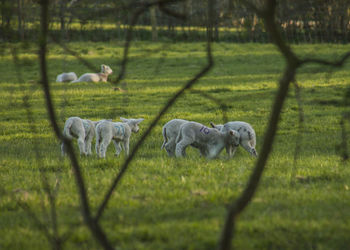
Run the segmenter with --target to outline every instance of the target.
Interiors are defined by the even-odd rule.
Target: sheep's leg
[[[87,155],[91,155],[92,153],[91,149],[92,139],[93,139],[92,137],[88,137],[85,141],[85,153],[86,151]]]
[[[201,157],[205,157],[207,154],[208,153],[206,149],[205,148],[201,148],[199,149],[200,155]]]
[[[128,156],[129,154],[129,139],[126,139],[123,144],[125,152],[125,155]]]
[[[241,146],[252,155],[252,156],[257,157],[258,155],[255,149],[256,148],[251,147],[251,146],[248,140],[243,141],[241,142]]]
[[[100,157],[105,158],[106,156],[106,154],[107,148],[111,141],[111,138],[104,138],[101,143],[100,146],[100,150],[99,155]]]
[[[113,141],[115,148],[116,149],[115,156],[119,156],[119,155],[122,150],[120,143],[121,142]]]
[[[172,156],[171,157],[175,155],[175,150],[176,146],[175,141],[176,140],[172,139],[168,141],[165,145],[166,146],[164,146],[168,154],[168,156]]]
[[[99,156],[100,145],[100,141],[99,138],[96,138],[95,149],[97,155]]]
[[[233,157],[237,149],[237,147],[233,145],[227,145],[226,147],[226,151],[229,157],[229,158]]]
[[[65,143],[62,143],[61,146],[61,152],[62,156],[65,156],[66,151],[65,147]]]
[[[183,139],[179,141],[176,145],[176,147],[175,151],[176,157],[182,157],[186,156],[186,147],[192,143],[193,143],[193,140],[189,138],[183,138]]]
[[[81,156],[82,155],[86,155],[85,146],[85,141],[84,143],[85,139],[84,141],[85,136],[86,135],[82,134],[78,137],[78,144]]]

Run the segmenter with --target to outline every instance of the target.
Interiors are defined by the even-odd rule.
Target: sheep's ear
[[[138,118],[140,119],[136,119],[136,123],[138,124],[144,120],[144,118]]]
[[[216,128],[216,125],[212,122],[210,122],[210,125],[213,127],[211,128]]]
[[[234,136],[237,135],[237,132],[233,130],[231,130],[229,131],[230,135]]]
[[[120,116],[120,120],[124,122],[128,122],[130,120],[122,117],[121,118]]]

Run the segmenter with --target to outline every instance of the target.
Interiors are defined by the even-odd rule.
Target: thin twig
[[[158,0],[156,1],[144,3],[141,7],[137,8],[132,17],[131,22],[128,29],[127,30],[125,42],[124,47],[123,58],[121,62],[120,69],[119,73],[115,81],[112,81],[113,84],[118,85],[120,81],[124,79],[126,68],[129,58],[128,56],[131,43],[133,36],[133,29],[137,22],[140,16],[149,8],[156,5],[163,5],[171,3],[180,2],[185,1],[183,0]]]
[[[298,134],[296,139],[296,143],[295,147],[294,156],[293,170],[297,169],[296,168],[297,160],[299,155],[301,151],[303,135],[304,125],[304,115],[303,104],[301,94],[301,88],[297,82],[295,81],[293,82],[295,89],[295,96],[298,106]],[[292,177],[294,177],[294,172],[293,175]]]
[[[222,112],[222,119],[223,123],[226,123],[228,120],[227,116],[227,112],[228,106],[220,99],[216,98],[205,92],[199,90],[191,89],[190,90],[190,91],[197,94],[202,96],[207,99],[212,101],[213,102],[217,105],[218,105]]]
[[[101,245],[105,249],[113,249],[112,244],[108,241],[107,237],[98,223],[94,221],[91,215],[90,207],[88,201],[87,194],[84,181],[77,158],[76,157],[73,150],[72,143],[62,135],[57,123],[55,111],[52,100],[51,95],[48,79],[47,68],[46,53],[47,47],[48,25],[48,12],[49,0],[43,0],[40,2],[41,6],[41,33],[39,41],[39,56],[41,75],[41,83],[44,93],[47,110],[52,127],[56,135],[67,147],[67,152],[70,158],[74,172],[74,174],[78,188],[82,211],[83,217],[85,222],[96,239]]]
[[[150,125],[145,132],[138,141],[129,155],[123,164],[120,171],[117,176],[113,181],[102,202],[97,211],[95,218],[98,221],[102,215],[113,193],[126,171],[129,165],[140,147],[153,129],[161,118],[167,111],[175,102],[186,90],[191,88],[194,84],[210,70],[214,64],[211,51],[211,43],[212,23],[211,14],[208,22],[208,29],[209,31],[207,43],[207,65],[203,69],[184,85],[184,87],[179,90],[174,96],[169,99],[167,103],[153,120]],[[208,6],[209,12],[212,0],[210,0]]]
[[[246,187],[243,192],[236,201],[233,202],[230,206],[218,247],[221,250],[227,250],[231,249],[231,243],[233,236],[236,220],[240,213],[244,210],[251,200],[256,192],[259,183],[272,147],[277,130],[278,123],[283,105],[287,95],[289,87],[291,82],[295,81],[296,70],[302,65],[306,63],[316,63],[339,67],[343,65],[350,56],[350,53],[345,54],[339,61],[332,62],[315,59],[308,59],[300,60],[285,42],[282,37],[276,24],[274,19],[276,6],[276,0],[267,0],[266,7],[263,12],[259,12],[265,22],[265,26],[272,40],[286,60],[287,64],[283,76],[279,82],[279,88],[273,105],[268,127],[266,130],[263,143],[263,146],[253,172],[250,177]],[[252,8],[251,3],[247,4],[253,9],[257,11],[256,7]]]

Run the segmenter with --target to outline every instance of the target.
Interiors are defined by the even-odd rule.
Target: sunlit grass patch
[[[197,150],[189,147],[185,159],[169,158],[164,150],[159,149],[163,142],[161,131],[162,125],[171,119],[180,118],[197,121],[209,126],[209,122],[224,123],[224,113],[229,120],[239,120],[251,123],[257,133],[257,151],[260,152],[272,105],[284,65],[284,61],[273,45],[219,43],[213,45],[214,68],[180,97],[162,118],[140,148],[110,201],[101,221],[109,238],[116,246],[127,249],[212,249],[216,247],[228,206],[244,189],[257,159],[240,147],[233,159],[228,159],[224,151],[215,161],[200,157]],[[341,134],[339,122],[347,106],[342,101],[349,84],[349,64],[329,74],[329,69],[313,65],[301,68],[296,80],[301,87],[304,121],[299,155],[294,155],[299,133],[299,108],[292,85],[282,112],[276,139],[257,193],[245,212],[239,217],[234,245],[241,249],[295,249],[304,248],[345,249],[348,244],[349,198],[350,174],[347,162],[342,161],[339,152]],[[49,122],[41,88],[35,46],[19,50],[20,67],[16,71],[9,50],[1,57],[0,102],[0,231],[2,235],[0,246],[10,249],[47,249],[48,245],[42,234],[13,197],[28,201],[37,216],[47,223],[44,210],[49,208],[42,186],[43,172],[49,177],[49,184],[53,186],[59,183],[57,206],[60,232],[66,232],[73,228],[65,246],[70,249],[100,249],[82,222],[74,174],[69,159],[61,156],[60,145]],[[48,57],[49,77],[57,118],[61,129],[67,117],[74,116],[95,120],[107,118],[119,121],[119,117],[145,118],[139,133],[131,135],[131,150],[163,106],[178,91],[207,64],[205,43],[191,43],[169,44],[133,42],[123,84],[116,86],[110,83],[55,83],[56,75],[65,71],[74,71],[79,75],[86,72],[98,71],[101,63],[110,65],[114,71],[110,79],[115,81],[120,69],[119,63],[123,52],[122,43],[81,43],[66,44],[96,68],[90,69],[57,45],[50,44]],[[95,153],[90,157],[81,157],[75,140],[73,145],[80,163],[93,213],[97,208],[125,160],[124,152],[115,158],[113,143],[108,148],[106,159],[98,159]],[[337,58],[350,47],[348,45],[293,45],[299,55],[319,55],[326,59]],[[124,92],[118,91],[115,87],[125,88]],[[211,95],[210,100],[200,93]],[[225,103],[225,112],[219,107]],[[34,122],[28,121],[28,114]]]

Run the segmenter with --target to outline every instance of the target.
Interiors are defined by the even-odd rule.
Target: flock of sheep
[[[216,158],[225,147],[228,157],[233,156],[238,146],[240,145],[253,156],[257,158],[256,145],[256,135],[254,130],[250,124],[240,121],[235,121],[220,125],[216,125],[211,122],[212,129],[196,122],[179,119],[173,119],[165,124],[162,129],[164,141],[161,149],[165,149],[169,156],[184,157],[186,154],[185,150],[189,145],[198,149],[201,155],[209,159]],[[115,155],[118,156],[123,148],[127,156],[129,153],[129,145],[132,132],[137,133],[139,130],[139,123],[143,121],[143,118],[135,119],[127,119],[120,116],[121,122],[114,122],[111,120],[92,121],[78,117],[71,117],[66,120],[64,127],[63,136],[70,140],[77,138],[79,149],[81,155],[92,155],[91,146],[92,140],[96,136],[95,152],[100,158],[105,158],[108,145],[113,141],[116,150]],[[84,74],[78,78],[74,72],[67,73],[63,73],[57,76],[56,82],[97,82],[101,81],[106,82],[109,74],[113,72],[109,66],[102,64],[100,73],[88,73]],[[66,153],[65,143],[63,142],[61,146],[62,156]]]

